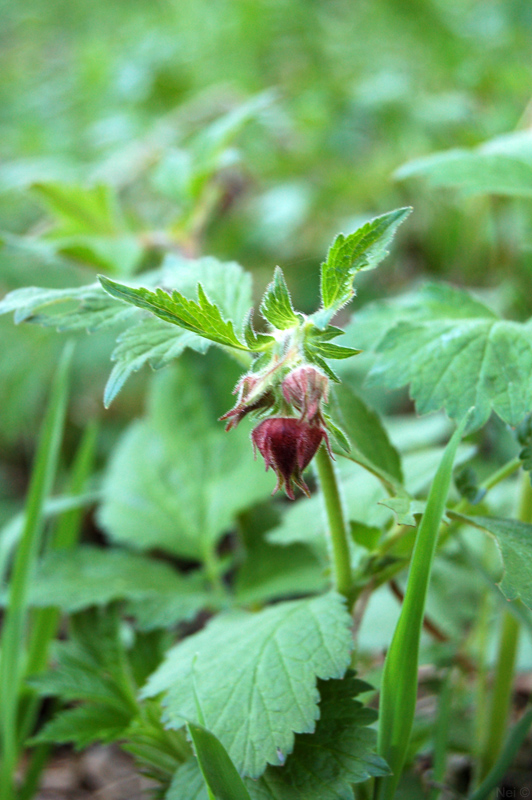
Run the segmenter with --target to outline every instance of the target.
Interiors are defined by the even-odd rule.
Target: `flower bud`
[[[260,379],[253,375],[247,374],[237,385],[233,393],[238,393],[238,400],[235,406],[223,415],[220,419],[222,421],[227,419],[226,432],[236,427],[243,417],[250,412],[263,408],[268,408],[274,404],[275,400],[273,393],[270,389],[261,392]]]
[[[293,484],[297,485],[306,495],[310,496],[309,490],[302,476],[302,472],[308,465],[316,453],[323,440],[328,444],[327,432],[322,428],[294,418],[287,418],[271,417],[260,423],[252,432],[252,440],[255,450],[258,449],[264,459],[267,471],[271,466],[277,476],[277,484],[273,493],[282,487],[290,499],[294,500]]]
[[[320,410],[321,401],[328,402],[328,378],[312,365],[305,365],[297,368],[288,374],[282,384],[282,391],[286,402],[294,406],[301,414],[301,420],[311,423],[317,421],[320,425],[322,421]]]

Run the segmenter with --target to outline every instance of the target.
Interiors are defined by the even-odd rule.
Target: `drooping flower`
[[[293,485],[298,486],[306,495],[311,496],[309,490],[302,476],[303,471],[309,464],[324,440],[329,448],[327,433],[323,428],[295,418],[275,417],[270,417],[259,424],[252,432],[252,440],[255,450],[258,449],[264,459],[267,471],[271,466],[277,476],[277,484],[273,493],[282,487],[290,499],[295,499]]]
[[[308,364],[296,368],[287,375],[282,384],[282,391],[286,402],[295,407],[301,414],[301,420],[311,423],[323,424],[323,418],[321,414],[321,402],[328,403],[328,378],[313,366]]]

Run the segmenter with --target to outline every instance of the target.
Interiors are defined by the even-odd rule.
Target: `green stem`
[[[520,627],[519,623],[513,615],[505,612],[503,619],[493,691],[490,705],[486,737],[484,743],[480,767],[480,780],[484,779],[495,763],[501,749],[506,729],[506,723],[509,711],[519,636]]]
[[[504,612],[493,689],[489,712],[487,729],[481,755],[479,775],[481,780],[485,778],[494,765],[501,750],[511,703],[512,689],[518,649],[520,629],[520,624],[517,618],[509,612]],[[528,473],[523,473],[521,478],[522,483],[518,514],[518,519],[524,522],[530,522],[532,518],[532,489]]]
[[[316,465],[319,481],[324,499],[328,525],[329,540],[331,546],[334,575],[334,586],[337,591],[348,598],[353,584],[347,528],[343,512],[339,488],[333,462],[325,446],[321,445],[316,456]]]

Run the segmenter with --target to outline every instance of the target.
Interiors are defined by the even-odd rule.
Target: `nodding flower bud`
[[[299,487],[306,495],[311,496],[309,490],[302,476],[302,472],[309,464],[324,440],[329,448],[327,433],[324,429],[316,425],[311,425],[301,420],[290,418],[271,417],[260,423],[252,432],[251,436],[255,451],[258,449],[264,459],[267,471],[271,466],[277,476],[277,484],[273,493],[282,487],[290,499],[294,499],[293,483]]]
[[[301,421],[312,422],[322,423],[321,410],[321,402],[328,402],[328,378],[311,365],[304,365],[295,369],[287,375],[282,384],[282,391],[286,402],[292,405],[301,412]]]
[[[226,432],[236,427],[243,417],[247,415],[249,412],[264,408],[269,408],[274,404],[275,400],[272,390],[260,391],[260,379],[252,375],[246,375],[237,385],[233,393],[238,393],[238,399],[236,405],[230,410],[223,415],[220,419],[222,421],[227,419]]]

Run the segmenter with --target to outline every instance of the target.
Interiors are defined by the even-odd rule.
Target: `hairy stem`
[[[352,587],[352,576],[347,528],[344,516],[338,484],[333,462],[325,446],[321,445],[316,456],[316,465],[319,481],[324,498],[328,527],[328,533],[332,556],[335,589],[348,598]]]

